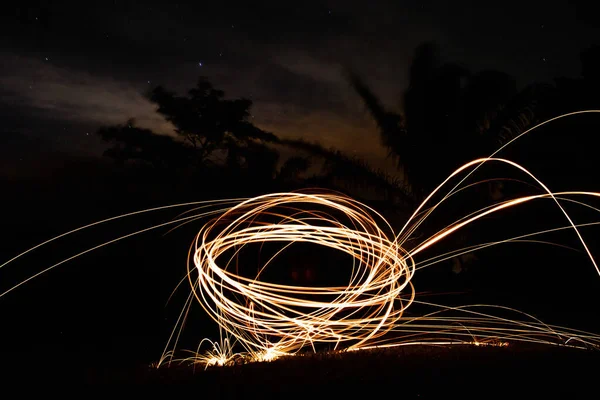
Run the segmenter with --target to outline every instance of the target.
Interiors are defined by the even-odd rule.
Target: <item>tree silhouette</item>
[[[284,182],[288,182],[297,183],[301,180],[301,174],[306,172],[311,165],[310,160],[306,157],[297,156],[293,156],[288,158],[281,168],[279,172],[279,176]]]
[[[269,183],[301,186],[316,184],[338,189],[346,184],[368,183],[384,191],[389,199],[400,197],[404,202],[409,198],[399,181],[382,171],[373,169],[361,159],[348,156],[335,149],[327,149],[317,143],[309,143],[301,139],[282,139],[253,125],[249,120],[252,102],[245,98],[230,100],[224,98],[224,92],[216,89],[204,78],[200,78],[195,87],[184,96],[179,96],[161,87],[154,89],[148,98],[157,105],[157,111],[173,124],[176,136],[160,135],[150,130],[137,127],[132,119],[121,125],[101,128],[98,133],[104,140],[113,144],[104,154],[121,164],[133,164],[149,166],[170,176],[177,174],[187,178],[201,174],[204,180],[213,178],[246,191],[266,190]],[[277,171],[279,154],[272,145],[285,146],[308,156],[293,156]],[[305,173],[310,165],[317,165],[315,158],[323,162],[318,176],[304,177],[304,181],[300,182],[300,174]]]
[[[251,101],[243,98],[231,100],[224,98],[224,92],[216,89],[204,78],[200,78],[195,87],[188,91],[187,96],[179,96],[159,86],[153,90],[149,96],[150,100],[157,105],[157,111],[173,124],[176,136],[160,135],[150,130],[137,127],[132,119],[123,125],[100,128],[98,134],[106,141],[113,144],[104,154],[122,164],[129,162],[146,165],[172,173],[186,172],[196,174],[208,168],[217,167],[224,171],[231,178],[250,174],[250,178],[259,180],[272,179],[275,172],[278,158],[278,153],[266,144],[279,142],[276,136],[253,125],[250,121]]]
[[[200,161],[205,162],[216,150],[228,150],[233,147],[243,147],[256,140],[264,142],[277,142],[277,137],[254,126],[249,120],[250,114],[251,100],[242,98],[231,100],[224,99],[224,92],[216,89],[204,78],[200,78],[196,86],[188,92],[188,96],[181,97],[160,87],[156,88],[151,95],[151,100],[158,105],[157,112],[161,114],[176,127],[175,131],[197,150]]]
[[[172,137],[164,135],[158,135],[150,130],[137,127],[134,120],[129,120],[123,125],[119,125],[101,128],[98,132],[102,139],[108,142],[113,142],[113,146],[105,151],[105,155],[122,164],[130,160],[159,169],[174,168],[178,169],[184,166],[193,159],[195,155],[190,148],[183,145]]]
[[[351,186],[355,185],[381,189],[385,192],[385,199],[390,202],[403,204],[404,205],[413,204],[413,199],[401,180],[382,170],[373,168],[365,161],[357,157],[347,155],[340,151],[334,148],[327,148],[317,143],[313,143],[300,139],[287,139],[280,142],[295,149],[304,151],[312,157],[319,157],[324,161],[321,171],[321,175],[318,181],[326,186],[343,189],[339,186]],[[349,184],[344,185],[344,181]]]
[[[438,46],[434,43],[428,42],[417,47],[410,70],[409,85],[402,98],[402,112],[389,111],[359,75],[351,70],[347,76],[349,83],[362,99],[367,109],[377,124],[381,143],[396,162],[398,169],[403,171],[407,191],[417,203],[422,200],[453,171],[461,165],[476,158],[488,156],[494,151],[545,117],[552,98],[553,86],[546,84],[532,84],[518,91],[514,78],[502,72],[488,70],[474,73],[457,64],[445,63],[440,60]],[[470,213],[474,207],[480,207],[502,198],[508,190],[501,181],[490,180],[484,185],[478,185],[470,189],[469,201],[456,202],[443,213],[441,222],[449,223]],[[452,268],[455,273],[465,270],[477,257],[467,255],[452,258]],[[465,246],[466,236],[454,236],[446,243],[448,250]],[[485,232],[477,231],[476,236],[484,237]],[[438,230],[440,226],[432,226],[432,233]]]
[[[547,91],[549,85],[532,85],[518,92],[513,78],[499,71],[485,71],[475,74],[456,64],[440,62],[438,47],[434,43],[428,42],[417,47],[410,71],[410,84],[403,97],[403,113],[394,112],[386,109],[360,76],[352,71],[348,75],[349,82],[363,100],[368,110],[378,125],[381,141],[403,171],[415,198],[423,198],[455,168],[472,158],[489,155],[492,150],[516,136],[535,122],[541,106],[539,100]]]
[[[381,142],[403,171],[411,193],[417,201],[423,198],[458,166],[475,158],[487,156],[541,121],[569,112],[600,108],[598,93],[600,89],[600,46],[593,46],[581,52],[582,78],[558,78],[554,84],[534,83],[518,89],[514,79],[507,74],[497,71],[482,71],[474,74],[458,65],[440,62],[436,44],[426,43],[417,48],[410,72],[410,84],[403,97],[402,113],[388,110],[359,75],[352,71],[348,73],[348,81],[363,101],[367,109],[377,124]],[[525,164],[537,177],[556,190],[563,184],[595,190],[596,181],[589,179],[589,172],[597,170],[595,150],[599,129],[597,115],[583,115],[546,125],[533,134],[522,138],[528,143],[524,146],[512,146],[504,150],[504,157]],[[524,185],[507,187],[500,182],[491,182],[470,189],[475,191],[466,202],[459,202],[446,210],[444,217],[451,221],[468,214],[477,204],[484,206],[500,199],[510,191],[532,190]],[[453,270],[460,272],[471,260],[459,257],[453,259]],[[446,244],[450,247],[464,247],[466,237],[454,236]],[[492,257],[488,263],[501,263],[502,257]],[[487,232],[479,229],[476,235],[480,241]],[[543,227],[544,221],[538,221]]]

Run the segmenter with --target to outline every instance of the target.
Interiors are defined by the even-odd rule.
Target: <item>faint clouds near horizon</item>
[[[21,115],[18,129],[4,129],[2,142],[15,141],[8,136],[20,135],[42,141],[45,148],[62,156],[69,152],[94,154],[101,154],[104,144],[91,133],[101,126],[122,124],[132,117],[138,126],[163,134],[174,134],[174,127],[160,115],[144,93],[151,88],[146,81],[137,85],[107,76],[94,74],[54,63],[52,59],[46,60],[44,56],[22,55],[3,53],[0,57],[3,61],[0,71],[0,104],[5,110],[14,109]],[[288,81],[290,92],[286,100],[271,87],[260,83],[254,88],[239,85],[231,90],[225,85],[225,97],[247,97],[255,91],[252,123],[285,139],[301,138],[311,142],[317,142],[328,148],[335,148],[368,161],[378,168],[386,168],[385,152],[379,143],[375,127],[360,102],[345,82],[339,66],[312,59],[307,56],[305,62],[293,65],[282,58],[274,61],[296,79],[304,79],[314,90],[307,93],[296,92],[292,81]],[[11,159],[18,164],[23,159],[47,159],[51,154],[26,155],[28,147],[21,147]],[[321,97],[311,104],[310,94]],[[21,139],[20,143],[32,143]]]
[[[2,63],[0,78],[0,102],[23,108],[37,117],[58,121],[85,123],[104,125],[121,124],[133,117],[140,126],[153,129],[158,133],[169,133],[173,131],[172,125],[154,111],[156,107],[145,97],[140,87],[105,76],[99,76],[53,64],[51,59],[47,62],[44,57],[23,56],[5,53],[1,55]]]

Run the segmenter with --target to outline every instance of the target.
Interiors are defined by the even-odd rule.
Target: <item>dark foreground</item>
[[[256,363],[223,368],[217,367],[206,370],[184,366],[174,366],[155,369],[148,366],[124,367],[116,358],[113,365],[91,365],[91,359],[66,360],[66,355],[52,360],[30,359],[3,363],[2,377],[5,383],[15,382],[48,383],[53,385],[70,386],[81,383],[92,384],[128,384],[145,385],[168,384],[201,391],[205,395],[215,395],[220,398],[236,398],[250,394],[262,396],[266,395],[316,397],[347,395],[354,397],[361,393],[372,395],[378,393],[399,398],[437,398],[442,395],[465,395],[488,398],[500,395],[510,398],[521,398],[525,395],[549,395],[571,398],[586,395],[598,396],[597,386],[600,352],[565,348],[525,345],[511,345],[507,347],[435,346],[416,346],[336,354],[316,354],[277,360],[269,363]]]

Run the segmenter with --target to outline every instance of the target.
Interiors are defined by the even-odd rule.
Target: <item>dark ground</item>
[[[353,398],[358,396],[380,394],[397,398],[438,398],[442,396],[475,396],[479,398],[503,397],[512,398],[547,395],[569,398],[597,395],[596,381],[600,352],[535,345],[512,344],[507,347],[415,346],[337,354],[314,354],[278,360],[268,363],[257,363],[228,367],[215,367],[207,369],[176,366],[153,369],[146,365],[126,366],[116,358],[112,365],[94,365],[93,359],[77,359],[65,354],[50,360],[39,354],[35,357],[22,357],[16,362],[3,361],[2,376],[6,382],[25,382],[47,383],[67,387],[80,383],[93,384],[176,385],[182,388],[189,388],[217,398],[235,398],[248,395],[308,396],[325,397],[348,395]]]
[[[128,241],[69,263],[0,299],[0,384],[64,388],[83,383],[95,385],[122,384],[146,386],[167,385],[191,389],[202,398],[225,398],[278,396],[282,397],[373,398],[374,394],[397,398],[460,398],[466,396],[480,398],[540,398],[545,395],[566,398],[597,398],[596,378],[600,353],[563,348],[515,345],[506,348],[458,347],[408,347],[392,350],[298,357],[273,362],[207,370],[178,367],[151,369],[148,363],[158,357],[183,302],[174,300],[167,308],[164,304],[184,272],[188,246],[198,226],[190,226],[188,231],[163,237],[161,231],[154,236]],[[598,285],[597,275],[584,254],[534,247],[535,263],[522,262],[515,244],[481,258],[479,269],[473,268],[470,274],[453,275],[449,268],[433,268],[415,278],[418,291],[460,292],[464,289],[478,288],[472,299],[460,297],[455,302],[462,304],[478,302],[507,305],[530,311],[546,322],[596,332],[600,331],[596,318]],[[20,195],[4,203],[9,211],[2,222],[11,239],[0,242],[1,262],[44,240],[89,222],[154,205],[168,204],[166,200],[147,198],[143,204],[137,203],[140,196],[125,192],[84,191],[79,185],[52,186],[48,184],[47,190],[26,190],[18,186],[8,192]],[[75,236],[26,257],[3,271],[1,285],[4,290],[42,268],[98,243],[139,228],[135,220],[113,231],[113,225],[91,231],[88,235]],[[130,201],[111,208],[109,200],[114,193]],[[204,329],[201,317],[189,330],[213,337]],[[596,232],[586,231],[586,238],[598,248]],[[153,223],[165,222],[171,217],[160,214]],[[536,206],[540,216],[548,215]],[[127,340],[116,339],[122,333]],[[152,224],[144,219],[143,227]]]

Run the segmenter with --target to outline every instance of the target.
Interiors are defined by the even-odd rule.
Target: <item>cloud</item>
[[[366,112],[359,98],[351,89],[342,76],[340,66],[323,59],[317,59],[298,50],[283,57],[275,58],[267,65],[253,66],[243,78],[231,79],[224,86],[216,78],[215,86],[225,89],[228,98],[254,94],[254,124],[285,138],[302,138],[361,157],[377,167],[386,167],[385,151],[380,144],[376,128]],[[19,109],[22,116],[34,116],[40,121],[48,120],[64,124],[68,127],[110,125],[123,123],[130,118],[135,118],[138,125],[163,133],[172,133],[174,128],[155,111],[155,106],[145,98],[142,92],[146,88],[103,75],[93,74],[76,69],[53,64],[52,60],[45,61],[43,57],[23,56],[8,53],[0,54],[0,103]],[[77,140],[85,147],[91,143],[89,137],[79,135]],[[47,125],[43,130],[43,136],[48,139],[52,137],[51,127]],[[68,141],[64,133],[55,139],[57,146],[61,140]],[[95,142],[98,148],[104,145],[100,142]],[[224,73],[232,78],[237,75]],[[195,82],[191,79],[187,87]]]
[[[340,150],[349,155],[353,155],[365,160],[375,168],[381,168],[392,172],[396,171],[392,160],[386,157],[386,150],[380,143],[379,136],[375,125],[366,112],[356,114],[352,117],[344,116],[328,110],[316,111],[308,111],[300,107],[287,106],[277,103],[261,103],[256,105],[256,124],[267,131],[276,132],[278,136],[288,139],[296,139],[301,138],[310,142],[317,142],[326,147],[331,147]]]
[[[342,65],[336,63],[323,61],[316,58],[305,52],[295,51],[288,52],[283,55],[279,55],[274,58],[275,62],[290,71],[298,75],[308,77],[325,84],[346,85],[342,72]]]
[[[56,120],[60,120],[98,125],[108,125],[124,123],[128,118],[135,118],[139,125],[163,133],[172,132],[172,126],[155,112],[155,106],[143,96],[141,88],[104,76],[96,76],[88,73],[59,66],[43,58],[25,57],[3,52],[0,56],[1,63],[0,72],[0,102],[18,107],[27,108],[38,116]]]
[[[254,101],[252,112],[254,116],[253,122],[258,126],[283,138],[294,139],[302,138],[312,142],[317,142],[326,147],[333,147],[347,154],[357,156],[369,162],[372,166],[396,173],[395,164],[387,156],[387,151],[380,143],[377,127],[366,110],[363,102],[343,76],[343,65],[316,52],[311,53],[298,49],[290,48],[283,54],[263,52],[268,62],[246,68],[243,73],[235,73],[224,68],[218,68],[222,76],[214,76],[215,85],[225,88],[227,96],[251,96]],[[379,94],[380,82],[375,78],[369,81]],[[399,90],[391,90],[397,99]]]

